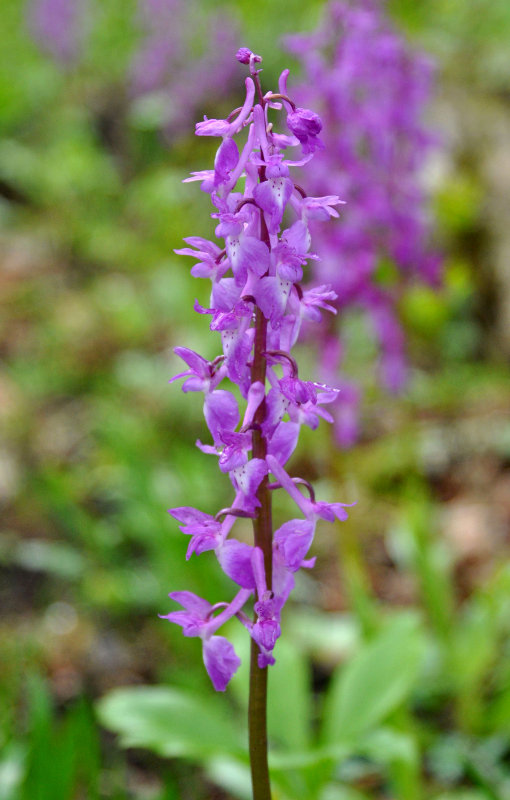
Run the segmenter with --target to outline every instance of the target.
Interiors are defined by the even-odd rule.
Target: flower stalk
[[[267,723],[267,666],[260,667],[258,663],[258,646],[253,638],[251,642],[250,667],[249,703],[248,711],[249,748],[253,793],[254,800],[271,800],[268,762]],[[272,581],[272,521],[271,494],[268,488],[267,474],[259,486],[257,497],[260,504],[258,515],[253,521],[254,545],[262,549],[267,586],[271,591]],[[265,386],[266,374],[266,356],[267,322],[260,310],[256,311],[254,355],[251,377],[252,384],[261,381]],[[267,455],[267,443],[261,428],[264,421],[266,412],[264,400],[259,407],[254,418],[255,428],[252,433],[253,443],[252,447],[253,457],[265,459]]]
[[[271,800],[271,795],[268,760],[267,714],[267,687],[268,683],[267,666],[258,666],[258,646],[252,638],[250,650],[250,673],[248,719],[249,749],[253,796],[254,800]],[[260,504],[257,517],[253,521],[254,546],[262,549],[267,587],[271,591],[272,581],[272,503],[266,474],[260,485],[256,496]],[[252,385],[258,383],[266,384],[266,369],[267,321],[260,309],[256,307],[255,316],[255,328],[254,353],[251,374]],[[254,427],[252,435],[252,447],[253,457],[265,460],[267,453],[267,442],[262,430],[266,415],[266,402],[264,397],[254,416]],[[260,215],[260,238],[271,252],[271,243],[264,216]],[[264,104],[258,75],[255,76],[262,108]],[[259,174],[261,180],[265,180],[265,167],[260,167]],[[257,620],[256,611],[254,617],[254,625]]]
[[[225,574],[240,588],[230,602],[210,602],[188,591],[174,592],[169,595],[183,607],[164,616],[182,626],[184,635],[201,638],[204,663],[216,691],[224,691],[241,662],[230,642],[216,632],[229,619],[236,617],[251,635],[249,718],[249,745],[254,800],[271,800],[267,750],[267,668],[275,663],[274,649],[281,632],[281,612],[294,585],[294,575],[299,569],[312,567],[315,559],[307,559],[318,519],[346,519],[345,504],[317,501],[312,487],[304,478],[290,476],[284,468],[296,446],[302,423],[315,430],[320,419],[333,420],[323,406],[336,400],[338,389],[298,378],[298,367],[291,353],[304,319],[321,321],[321,310],[332,310],[333,293],[328,285],[305,290],[300,285],[307,262],[319,258],[310,251],[309,219],[318,213],[321,218],[339,216],[335,208],[341,201],[337,196],[309,197],[289,177],[289,167],[305,165],[322,145],[318,135],[323,125],[315,112],[297,107],[286,90],[287,70],[281,75],[278,92],[264,94],[259,77],[261,57],[242,47],[236,59],[249,67],[245,102],[223,120],[205,119],[196,126],[196,134],[221,137],[213,169],[195,173],[187,180],[200,181],[202,190],[211,195],[217,237],[223,240],[223,246],[193,235],[185,240],[189,246],[175,252],[196,258],[190,274],[211,280],[211,295],[208,309],[195,303],[196,312],[210,317],[210,330],[221,334],[222,353],[210,362],[185,346],[174,349],[188,368],[171,380],[184,379],[182,391],[203,393],[204,416],[213,444],[196,443],[202,452],[217,456],[219,471],[230,478],[235,494],[231,505],[213,515],[189,506],[171,509],[170,514],[181,523],[181,530],[190,537],[186,558],[212,550]],[[273,533],[272,496],[277,488],[287,492],[303,516],[288,521]],[[253,519],[253,545],[237,540],[231,532],[241,518]],[[276,133],[267,117],[268,107],[285,113],[288,134]],[[245,409],[242,414],[236,395],[223,387],[226,381],[236,385]],[[247,142],[240,151],[234,138],[247,127]],[[298,218],[288,227],[283,227],[287,209]],[[300,147],[297,160],[288,160],[285,150]],[[242,608],[253,598],[253,619],[248,618]],[[309,497],[304,497],[295,484],[305,484]]]

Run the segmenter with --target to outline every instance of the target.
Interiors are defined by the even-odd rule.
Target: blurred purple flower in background
[[[322,284],[337,294],[336,311],[359,310],[367,320],[379,350],[378,376],[383,388],[396,393],[406,384],[407,370],[404,332],[399,320],[399,301],[414,281],[436,286],[440,283],[441,261],[431,243],[431,221],[422,179],[424,165],[434,139],[424,124],[423,113],[431,94],[433,71],[430,59],[412,49],[388,21],[383,0],[335,0],[327,5],[325,15],[316,32],[287,37],[286,45],[303,64],[304,78],[294,95],[297,102],[282,99],[289,134],[277,134],[280,148],[300,144],[303,164],[315,156],[310,190],[321,199],[292,197],[291,204],[303,219],[280,243],[275,274],[266,277],[256,289],[256,300],[275,327],[281,322],[293,279],[297,281],[307,260],[315,259],[301,233],[309,225],[321,254],[317,275]],[[126,76],[132,116],[172,137],[185,132],[198,112],[228,93],[237,67],[230,55],[239,39],[235,23],[215,11],[206,12],[198,0],[137,0],[132,21],[141,34]],[[235,308],[235,319],[225,318],[224,311],[234,312],[228,300],[255,262],[266,269],[261,244],[235,220],[227,206],[218,208],[218,235],[224,235],[235,278],[221,282],[223,266],[214,245],[192,237],[202,256],[192,274],[215,278],[213,324],[231,344],[226,363],[231,377],[236,375],[246,326],[246,307],[241,303]],[[88,30],[89,0],[32,0],[28,7],[30,28],[39,45],[65,66],[76,62],[81,55]],[[319,331],[323,381],[342,388],[334,413],[336,438],[342,446],[350,446],[357,440],[362,389],[350,378],[338,375],[349,352],[345,338],[338,342],[345,315],[340,313]],[[205,119],[197,125],[197,135],[224,137],[212,170],[194,174],[187,180],[201,180],[203,191],[216,191],[241,174],[245,160],[231,137],[251,110],[253,98],[247,96],[245,107],[224,120]],[[267,215],[270,235],[277,230],[293,190],[287,164],[266,155],[268,180],[255,188],[255,200]],[[296,320],[321,318],[318,307],[333,309],[313,292],[305,292],[296,311]],[[339,212],[327,204],[332,192],[345,198],[341,224],[321,224]],[[282,341],[292,347],[294,334],[287,320]],[[285,73],[279,83],[279,96],[287,97]],[[252,55],[242,53],[238,60],[248,64]]]
[[[27,11],[29,28],[34,38],[41,48],[52,56],[63,65],[70,65],[76,62],[82,54],[83,48],[88,30],[87,17],[89,10],[88,0],[33,0],[27,7]]]
[[[233,21],[220,14],[207,14],[198,0],[138,0],[138,24],[143,33],[140,45],[132,60],[130,74],[131,91],[135,97],[151,96],[160,101],[165,114],[161,125],[167,132],[186,131],[195,117],[197,108],[227,92],[233,85],[236,65],[231,57],[239,37],[237,29]],[[199,19],[203,27],[198,24]]]
[[[233,87],[236,65],[230,55],[235,52],[239,34],[234,20],[213,11],[207,14],[199,0],[138,0],[130,22],[139,33],[139,41],[126,75],[128,89],[135,114],[150,118],[151,126],[173,135],[186,132],[196,117],[197,109],[217,101]],[[89,0],[30,0],[26,6],[27,22],[30,33],[41,49],[50,55],[62,66],[75,65],[83,54],[86,41],[92,27],[90,17],[94,8]]]
[[[285,43],[303,64],[305,78],[294,94],[301,104],[317,109],[323,121],[321,137],[326,148],[317,153],[309,181],[311,192],[319,195],[334,191],[346,200],[341,224],[322,226],[319,222],[311,225],[322,259],[317,269],[320,280],[331,284],[338,295],[338,311],[353,307],[361,308],[367,315],[380,349],[379,378],[384,387],[396,393],[406,382],[405,336],[398,320],[397,301],[408,284],[416,280],[434,286],[440,283],[441,261],[431,244],[431,226],[426,195],[422,187],[421,174],[428,151],[435,141],[423,122],[423,112],[431,94],[433,70],[429,57],[413,51],[387,19],[383,3],[372,0],[330,2],[321,25],[314,33],[288,36]],[[336,434],[340,445],[349,446],[356,440],[360,391],[354,384],[344,381],[336,409]],[[345,351],[337,342],[338,328],[330,324],[320,328],[324,380],[337,383]],[[313,123],[303,119],[303,131]]]

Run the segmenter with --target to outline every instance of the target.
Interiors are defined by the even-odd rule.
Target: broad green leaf
[[[330,781],[336,765],[350,755],[349,748],[344,745],[334,745],[326,747],[314,748],[286,753],[270,751],[269,756],[270,773],[273,781],[285,790],[284,795],[292,800],[317,800],[321,791]]]
[[[362,746],[363,752],[379,763],[388,763],[394,761],[399,761],[417,764],[419,759],[416,743],[410,735],[401,732],[390,728],[380,728],[380,729],[370,732],[364,740]]]
[[[103,725],[119,734],[123,747],[144,747],[166,757],[178,757],[199,758],[222,754],[244,753],[244,736],[238,732],[227,715],[226,700],[222,698],[223,706],[203,696],[165,687],[138,687],[115,690],[101,700],[97,706],[99,718]]]
[[[375,762],[387,767],[390,779],[396,796],[403,797],[407,800],[418,800],[421,796],[421,771],[420,754],[415,740],[411,734],[403,731],[391,729],[389,727],[371,731],[363,741],[361,746],[362,752]]]
[[[367,795],[347,786],[340,786],[328,785],[319,796],[319,800],[366,800]]]
[[[268,721],[270,735],[274,737],[288,749],[305,749],[309,742],[309,727],[311,712],[311,678],[307,661],[294,644],[282,638],[277,644],[276,651],[276,663],[269,668],[268,681]]]
[[[359,638],[359,626],[352,614],[324,612],[312,607],[303,606],[293,610],[287,616],[285,627],[287,637],[291,637],[296,646],[305,652],[311,654],[312,660],[316,660],[327,665],[334,665],[355,651]]]
[[[12,552],[10,559],[24,569],[38,571],[43,571],[60,578],[72,580],[80,577],[83,573],[86,563],[82,554],[74,547],[63,542],[28,539],[19,542]]]
[[[325,743],[358,741],[359,737],[381,721],[403,701],[410,691],[415,680],[423,651],[424,641],[415,616],[408,613],[400,615],[386,626],[378,637],[363,647],[350,663],[337,669],[333,676],[331,687],[326,698],[322,736]]]
[[[251,778],[249,764],[244,764],[231,758],[225,757],[218,757],[211,760],[206,767],[206,773],[213,782],[227,790],[231,794],[241,800],[251,800],[252,796]]]
[[[16,800],[19,796],[19,792],[26,768],[26,752],[24,747],[18,742],[12,742],[5,747],[0,758],[0,796],[5,800]]]
[[[350,755],[350,748],[345,745],[334,745],[326,747],[311,748],[304,751],[293,751],[292,753],[270,752],[269,757],[270,768],[281,771],[320,766],[324,771],[328,765],[339,761]]]
[[[307,660],[296,644],[282,637],[276,644],[275,651],[276,664],[268,668],[268,727],[269,737],[287,750],[305,750],[309,743],[309,726],[311,711],[311,679]],[[234,630],[229,635],[241,660],[241,665],[232,681],[232,691],[246,710],[248,702],[250,652],[250,639],[244,630]]]
[[[57,721],[49,688],[39,675],[30,675],[27,684],[27,693],[29,700],[30,747],[27,756],[25,780],[23,786],[23,797],[38,800],[42,798],[41,786],[52,800],[67,800],[73,793],[78,753],[78,749],[67,719],[62,725]]]

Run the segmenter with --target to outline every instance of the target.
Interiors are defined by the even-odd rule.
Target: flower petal
[[[228,577],[240,586],[247,589],[255,589],[255,581],[252,564],[252,559],[253,547],[245,543],[232,539],[227,539],[217,553],[218,560],[223,570]]]
[[[274,545],[281,556],[284,564],[286,568],[293,572],[297,571],[301,566],[304,559],[311,545],[314,536],[315,526],[313,522],[299,519],[294,519],[285,523],[275,532],[274,539]]]
[[[204,414],[207,425],[215,443],[216,444],[221,442],[221,430],[234,430],[239,423],[240,417],[237,400],[233,394],[227,390],[218,389],[206,395],[204,405]]]
[[[288,460],[294,451],[299,435],[300,427],[299,423],[291,422],[280,422],[268,446],[268,453],[276,458],[279,464],[284,465]]]
[[[214,687],[218,691],[224,691],[230,680],[242,662],[235,652],[233,645],[225,638],[221,636],[213,636],[209,639],[204,641],[203,646],[203,658],[205,666]]]

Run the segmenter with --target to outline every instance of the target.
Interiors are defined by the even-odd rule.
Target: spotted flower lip
[[[268,179],[263,183],[258,184],[254,189],[254,197],[257,203],[266,213],[268,228],[270,234],[276,234],[279,230],[282,221],[285,208],[294,190],[293,182],[287,177],[283,171],[283,166],[266,170],[268,174]]]
[[[213,604],[189,592],[174,592],[169,596],[183,607],[165,616],[182,627],[184,635],[202,639],[204,664],[215,688],[223,692],[240,662],[228,640],[216,633],[224,622],[236,616],[250,634],[258,649],[257,664],[262,670],[275,663],[275,649],[281,633],[281,613],[295,583],[295,574],[302,568],[312,568],[315,559],[308,557],[318,519],[346,518],[345,505],[317,502],[309,485],[310,498],[303,496],[284,468],[295,450],[302,424],[315,429],[321,420],[333,419],[323,406],[334,401],[339,391],[327,385],[301,379],[291,351],[304,320],[320,320],[322,311],[334,311],[335,292],[327,285],[304,290],[301,285],[309,266],[320,258],[311,248],[310,220],[335,217],[340,200],[338,196],[310,197],[293,180],[290,167],[307,163],[321,146],[318,136],[323,124],[315,113],[296,105],[286,92],[287,72],[282,73],[278,92],[262,92],[260,80],[260,57],[244,47],[237,52],[237,61],[249,67],[245,101],[223,120],[205,119],[197,124],[196,135],[221,137],[212,169],[197,172],[185,181],[201,180],[201,189],[211,195],[217,242],[191,235],[176,253],[195,259],[190,274],[209,280],[210,298],[193,307],[221,343],[221,354],[209,361],[191,348],[177,347],[174,351],[187,367],[171,380],[183,379],[184,393],[202,393],[204,418],[210,437],[195,442],[202,453],[216,457],[220,477],[228,478],[236,495],[231,505],[214,514],[187,505],[169,511],[189,540],[186,556],[213,559],[238,589],[233,601]],[[258,532],[251,544],[240,530],[251,517],[256,527],[270,500],[266,493],[280,487],[287,490],[306,518],[287,521],[262,546]],[[286,119],[291,135],[276,131],[272,117],[278,113]],[[241,609],[252,598],[255,617],[253,623]],[[247,127],[245,142],[241,148],[233,138]],[[266,575],[266,560],[272,561],[272,586]],[[295,160],[286,156],[289,148],[299,148]],[[277,483],[269,484],[269,472],[275,476]]]
[[[224,637],[220,636],[214,636],[203,642],[203,656],[204,664],[213,684],[214,688],[218,691],[225,691],[228,684],[242,662],[235,652],[233,645]]]

